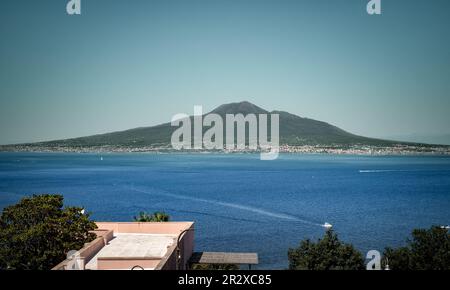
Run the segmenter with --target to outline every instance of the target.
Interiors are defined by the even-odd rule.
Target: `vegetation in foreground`
[[[83,213],[83,209],[79,207],[63,207],[63,197],[59,195],[45,195],[34,195],[30,198],[25,198],[15,205],[5,208],[0,217],[0,269],[37,270],[46,270],[50,269],[65,259],[68,251],[83,248],[84,244],[95,239],[95,234],[89,232],[96,228],[96,224],[89,219],[89,215]]]
[[[140,212],[138,216],[136,217],[135,215],[134,220],[136,222],[167,222],[170,220],[170,216],[164,212],[154,212],[153,214],[149,214],[145,212]]]
[[[50,269],[66,258],[66,252],[79,249],[95,238],[95,234],[89,232],[96,228],[95,223],[89,219],[89,214],[84,213],[83,207],[63,207],[63,196],[44,194],[25,198],[15,205],[10,206],[4,209],[0,217],[0,269],[35,270],[45,270]],[[381,261],[384,269],[388,265],[391,270],[450,270],[450,234],[447,228],[434,226],[429,229],[415,229],[412,233],[412,239],[408,240],[406,246],[397,248],[386,248]],[[334,230],[328,230],[322,239],[314,242],[308,239],[301,241],[298,248],[293,248],[288,250],[289,270],[365,270],[365,261],[363,255],[350,244],[341,242]],[[139,222],[167,222],[171,218],[165,212],[156,212],[152,214],[141,212],[138,217],[133,218]],[[234,270],[240,268],[236,265],[199,265],[192,265],[192,269],[209,270]]]
[[[363,255],[350,244],[343,243],[339,240],[337,234],[331,229],[326,231],[325,236],[317,241],[316,243],[310,241],[309,239],[301,241],[299,247],[288,251],[289,265],[290,270],[364,270],[364,262]]]
[[[407,246],[395,249],[391,248],[386,248],[383,257],[383,263],[384,265],[388,264],[391,270],[450,270],[450,234],[448,229],[442,227],[434,226],[427,230],[423,229],[415,229],[412,233],[412,239],[407,241]]]
[[[383,254],[381,263],[383,269],[388,268],[392,270],[450,270],[450,234],[447,228],[437,226],[433,226],[429,229],[415,229],[412,233],[412,240],[407,240],[407,246],[395,249],[391,248],[386,248]],[[309,239],[301,241],[299,248],[289,249],[288,253],[289,263],[289,269],[294,270],[361,270],[365,269],[365,265],[362,253],[356,250],[352,245],[343,243],[338,238],[332,230],[328,230],[323,238],[313,243]]]

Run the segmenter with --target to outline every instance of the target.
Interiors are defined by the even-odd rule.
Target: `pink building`
[[[182,270],[187,268],[188,262],[193,253],[194,245],[194,222],[97,222],[98,229],[94,231],[98,237],[80,249],[71,253],[70,257],[53,268],[53,270],[68,270],[72,269],[85,270],[134,269],[159,270],[174,270],[178,269]]]

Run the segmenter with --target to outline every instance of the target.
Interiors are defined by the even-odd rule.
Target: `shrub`
[[[82,208],[76,207],[69,207],[63,208],[63,197],[59,195],[34,195],[30,198],[25,198],[15,205],[5,208],[0,217],[0,269],[17,269],[40,270],[50,269],[66,258],[67,251],[77,250],[83,247],[85,243],[90,242],[95,238],[95,234],[88,232],[96,228],[95,222],[89,220],[89,215],[82,213]]]
[[[412,240],[407,241],[407,246],[395,249],[391,248],[386,248],[383,257],[383,263],[386,264],[388,262],[390,269],[397,270],[450,270],[450,236],[448,229],[437,226],[434,226],[429,229],[415,229],[412,233]]]
[[[144,212],[140,212],[139,216],[135,217],[134,216],[134,221],[139,222],[165,222],[169,221],[170,218],[169,215],[163,212],[155,212],[152,214],[148,214]]]
[[[337,235],[331,230],[327,230],[323,238],[318,240],[316,243],[312,242],[308,239],[301,242],[299,247],[294,249],[289,249],[288,253],[289,263],[289,269],[294,270],[360,270],[364,269],[364,260],[362,254],[353,247],[352,245],[343,243],[339,240]]]

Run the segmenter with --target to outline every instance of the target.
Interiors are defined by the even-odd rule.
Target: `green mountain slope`
[[[250,113],[259,114],[264,114],[277,113],[280,117],[280,144],[295,145],[337,145],[348,146],[357,144],[387,146],[402,143],[393,141],[383,140],[364,137],[352,134],[328,123],[301,117],[282,111],[275,111],[269,112],[255,105],[248,102],[225,104],[218,107],[211,112],[221,115],[224,119],[225,124],[225,114],[236,114],[240,113],[246,115]],[[21,144],[27,146],[62,147],[120,146],[135,147],[151,146],[155,147],[162,146],[169,146],[172,133],[176,128],[171,126],[169,122],[158,126],[136,128],[128,130],[84,137],[27,144]]]

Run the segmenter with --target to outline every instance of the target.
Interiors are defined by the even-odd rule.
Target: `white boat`
[[[329,223],[325,222],[323,225],[323,227],[327,229],[331,229],[332,227],[333,226]]]

